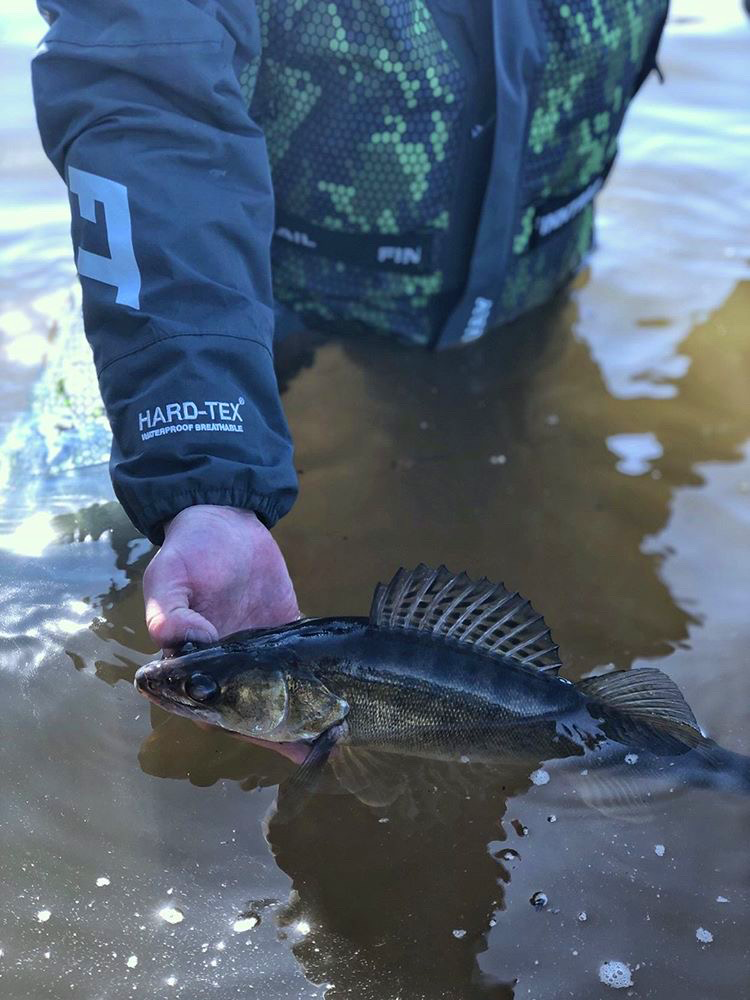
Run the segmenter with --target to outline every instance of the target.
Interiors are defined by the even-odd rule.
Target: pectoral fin
[[[406,779],[402,769],[399,769],[399,758],[393,754],[379,753],[363,749],[343,746],[332,761],[332,768],[341,786],[354,795],[364,804],[374,807],[390,805],[402,794],[406,786]]]
[[[344,725],[339,724],[329,728],[315,740],[305,760],[280,788],[278,811],[286,822],[300,812],[317,787],[323,769],[332,751],[343,734],[345,729]]]

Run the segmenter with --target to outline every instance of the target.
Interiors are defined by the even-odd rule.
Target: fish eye
[[[197,702],[202,703],[210,701],[219,693],[219,685],[213,678],[203,673],[198,672],[193,674],[185,681],[185,691],[188,697]]]

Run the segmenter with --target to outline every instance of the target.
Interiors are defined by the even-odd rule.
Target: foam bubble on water
[[[110,879],[105,876],[101,876],[96,879],[96,886],[100,887],[110,886]]]
[[[158,912],[158,916],[165,921],[171,924],[176,924],[182,922],[184,915],[180,909],[170,906],[165,906]]]
[[[712,943],[714,939],[712,932],[702,927],[698,927],[695,933],[696,939],[700,942],[705,944]]]
[[[549,772],[542,768],[533,771],[530,775],[530,779],[534,785],[544,785],[548,783],[550,779],[550,775]]]
[[[243,933],[251,930],[258,925],[259,921],[257,916],[252,915],[237,919],[233,924],[233,930],[237,933]]]
[[[177,984],[177,980],[176,976],[172,975],[171,975],[165,979],[166,984],[169,986],[174,986]]]
[[[48,909],[43,909],[38,911],[36,915],[38,921],[42,923],[46,922],[50,919],[51,915],[51,911]]]
[[[655,854],[659,857],[663,857],[665,853],[665,845],[661,844],[654,845],[654,850]]]
[[[654,434],[650,432],[644,433],[627,433],[611,435],[605,439],[609,451],[620,460],[615,464],[618,471],[629,476],[639,476],[651,471],[651,462],[663,456],[663,447]]]
[[[632,974],[629,966],[625,963],[614,960],[605,962],[599,967],[599,978],[602,983],[614,989],[628,988],[633,986]]]
[[[452,935],[457,939],[461,939],[466,936],[467,931],[465,929],[457,928],[452,931]]]
[[[624,759],[626,763],[630,765],[634,765],[638,760],[638,754],[632,752],[627,754],[626,754]]]
[[[138,965],[138,957],[135,955],[131,955],[127,960],[126,964],[128,968],[133,969]]]

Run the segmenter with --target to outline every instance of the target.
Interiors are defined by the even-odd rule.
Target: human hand
[[[209,642],[243,628],[280,625],[300,617],[296,596],[282,553],[270,533],[252,512],[235,508],[197,504],[182,511],[166,525],[164,543],[148,565],[143,580],[146,622],[151,639],[162,648],[176,647],[186,641]]]

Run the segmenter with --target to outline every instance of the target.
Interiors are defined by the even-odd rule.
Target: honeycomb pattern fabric
[[[343,0],[339,3],[259,1],[263,53],[259,66],[248,66],[242,77],[253,115],[266,134],[277,208],[327,230],[388,236],[409,233],[432,234],[437,257],[448,226],[462,141],[459,125],[466,89],[465,77],[422,0]],[[439,268],[425,274],[397,274],[307,253],[276,238],[273,249],[274,292],[278,300],[318,327],[342,318],[425,342],[431,334],[430,299],[441,290],[443,278]]]
[[[569,222],[543,239],[535,239],[538,222],[550,204],[566,204],[595,184],[615,158],[618,134],[629,101],[642,77],[643,64],[667,13],[668,0],[570,0],[564,4],[554,0],[534,0],[547,43],[546,61],[538,85],[538,94],[530,121],[521,182],[520,213],[513,239],[511,256],[505,272],[501,301],[504,320],[509,319],[549,298],[578,267],[591,244],[593,229],[593,201],[589,201]]]
[[[276,237],[272,249],[275,298],[311,327],[345,329],[357,324],[421,343],[433,342],[462,289],[447,287],[441,266],[451,254],[470,258],[472,244],[450,245],[471,123],[471,68],[462,67],[430,12],[429,0],[257,0],[263,55],[241,71],[241,82],[252,116],[266,132],[277,210],[333,233],[379,235],[432,234],[434,266],[425,273],[396,273],[305,250]],[[525,149],[509,148],[506,155],[521,164],[514,208],[503,222],[508,239],[497,246],[497,286],[484,292],[495,304],[491,322],[506,321],[545,300],[573,274],[591,244],[593,204],[584,204],[556,230],[539,239],[539,220],[548,209],[576,198],[605,171],[615,154],[618,130],[652,44],[666,14],[667,0],[529,0],[530,30],[538,32],[545,61],[529,84],[532,99]],[[494,46],[492,37],[479,37],[472,44]],[[497,108],[498,129],[502,129],[504,108]],[[493,0],[496,18],[502,1]]]

